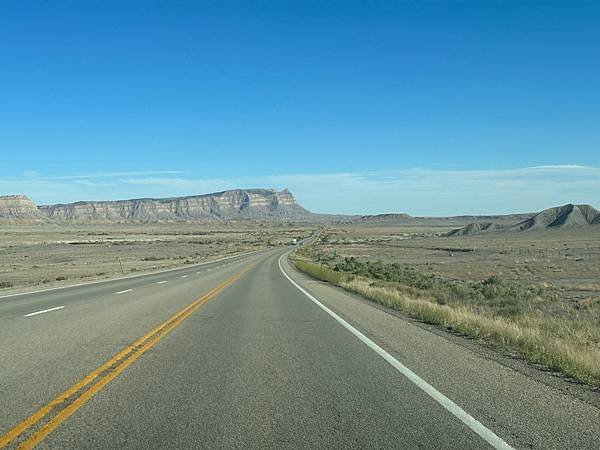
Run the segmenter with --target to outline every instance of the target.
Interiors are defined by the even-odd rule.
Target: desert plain
[[[239,223],[217,224],[195,223],[127,224],[32,224],[4,225],[0,227],[0,296],[22,291],[85,282],[166,269],[207,262],[242,253],[266,249],[290,243],[293,238],[308,237],[312,228],[289,223],[267,224],[250,221],[244,221]]]

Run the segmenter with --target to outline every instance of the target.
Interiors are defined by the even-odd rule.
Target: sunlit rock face
[[[254,219],[283,218],[302,218],[311,216],[311,213],[299,205],[288,190],[278,191],[267,189],[235,189],[216,193],[194,196],[156,199],[137,199],[117,201],[94,201],[42,206],[38,207],[40,211],[51,219],[84,222],[102,221],[106,222],[137,221],[149,221],[250,218]]]
[[[40,212],[35,204],[27,196],[21,195],[10,195],[6,196],[0,196],[0,218],[7,219],[22,219],[29,220],[41,219],[45,217]]]

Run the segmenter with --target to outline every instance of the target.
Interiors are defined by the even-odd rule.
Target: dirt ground
[[[466,225],[471,220],[456,220],[441,219],[436,222],[429,219],[410,223],[382,224],[372,226],[345,224],[333,225],[323,233],[321,249],[324,257],[340,260],[345,256],[353,256],[364,261],[396,262],[414,267],[423,272],[439,274],[450,279],[479,281],[494,275],[528,284],[557,288],[564,299],[575,301],[587,298],[600,297],[600,227],[575,230],[485,233],[468,236],[446,237],[441,236],[451,229]],[[502,219],[494,222],[503,224]]]
[[[262,249],[290,243],[293,238],[308,237],[313,228],[288,224],[245,223],[226,226],[220,225],[176,224],[138,225],[82,225],[78,226],[60,225],[26,225],[0,226],[0,294],[8,294],[34,286],[51,286],[169,268],[208,261],[239,253]]]
[[[472,337],[510,354],[518,354],[540,367],[565,374],[581,382],[600,386],[600,227],[595,226],[547,231],[484,232],[468,236],[444,237],[446,232],[460,224],[462,220],[453,219],[454,223],[441,220],[436,224],[429,220],[398,221],[394,223],[361,225],[348,223],[332,225],[323,232],[317,245],[302,248],[297,261],[305,271],[386,306],[398,309],[426,322]]]

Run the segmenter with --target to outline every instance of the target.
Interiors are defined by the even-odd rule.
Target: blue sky
[[[350,213],[406,212],[421,215],[531,211],[568,202],[600,204],[600,2],[302,2],[66,1],[2,1],[0,7],[0,194],[25,193],[39,203],[152,196],[190,195],[235,187],[288,187],[306,207],[319,212]]]

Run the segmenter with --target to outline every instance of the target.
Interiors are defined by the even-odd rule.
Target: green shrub
[[[480,282],[449,280],[435,274],[422,273],[411,267],[404,266],[397,263],[369,262],[362,262],[353,257],[347,257],[333,267],[334,271],[392,283],[399,289],[405,291],[405,288],[413,288],[413,296],[416,291],[423,291],[430,297],[434,298],[438,304],[465,304],[484,309],[490,310],[495,314],[501,316],[513,316],[526,312],[530,303],[542,296],[550,297],[543,289],[522,286],[518,283],[493,276]]]
[[[329,282],[333,284],[337,284],[341,282],[345,277],[343,273],[336,272],[332,270],[326,266],[323,266],[306,261],[300,260],[294,260],[294,264],[302,271],[318,279]]]
[[[478,339],[484,339],[500,348],[520,353],[530,361],[564,373],[580,381],[600,386],[600,354],[598,350],[600,335],[596,320],[570,320],[546,316],[540,311],[533,311],[527,300],[538,301],[540,295],[549,295],[543,289],[524,287],[513,282],[494,277],[475,283],[447,280],[420,274],[413,269],[379,263],[363,263],[348,257],[333,269],[303,260],[292,260],[298,269],[318,279],[330,282],[388,307],[404,311],[430,324],[452,329]],[[579,310],[599,309],[600,301],[597,297],[580,301]],[[385,281],[380,278],[402,279],[402,281]],[[429,289],[420,289],[415,286],[429,285]]]

